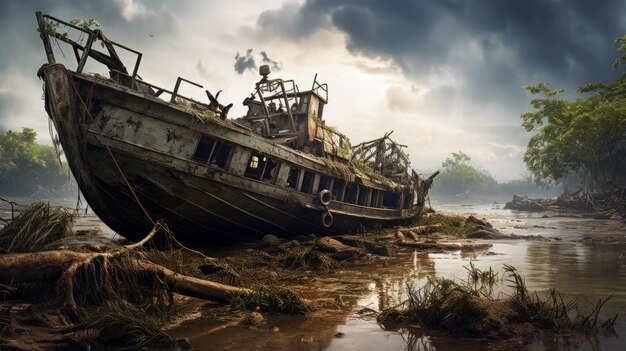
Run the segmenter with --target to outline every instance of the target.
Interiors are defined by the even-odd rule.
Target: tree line
[[[472,164],[470,156],[460,150],[459,152],[453,152],[441,165],[440,175],[435,178],[432,192],[433,196],[452,197],[459,197],[459,198],[480,196],[494,198],[509,198],[514,194],[522,194],[532,196],[537,196],[547,194],[547,187],[543,184],[538,184],[531,174],[526,174],[519,179],[501,183],[496,180],[488,171]]]
[[[442,174],[435,179],[432,194],[448,196],[470,193],[475,195],[522,194],[530,195],[566,182],[565,189],[569,191],[611,192],[617,189],[626,189],[626,72],[622,72],[613,81],[606,83],[588,83],[576,89],[581,96],[573,100],[563,99],[564,89],[552,89],[548,83],[541,82],[523,88],[535,97],[530,103],[533,111],[521,114],[522,126],[526,131],[534,133],[529,140],[524,155],[524,161],[530,173],[521,179],[506,183],[499,183],[485,170],[471,164],[471,158],[463,152],[454,153],[442,163]],[[626,61],[626,35],[615,40],[618,45],[617,52],[622,55],[613,63],[613,69],[619,69]]]
[[[72,195],[76,193],[77,187],[65,163],[61,163],[53,147],[40,144],[36,141],[37,132],[30,128],[24,128],[19,132],[9,130],[0,135],[0,194],[10,196],[43,197],[55,197]]]
[[[558,182],[570,177],[576,178],[582,190],[594,192],[626,188],[626,73],[620,73],[616,79],[608,83],[588,83],[577,89],[578,93],[586,95],[572,101],[562,98],[565,89],[551,89],[548,83],[540,82],[535,85],[524,87],[528,92],[538,97],[530,102],[535,111],[525,113],[521,116],[523,120],[522,126],[528,131],[536,133],[530,139],[524,156],[524,160],[529,170],[539,181],[550,182]],[[615,40],[620,45],[617,51],[624,54],[612,64],[614,69],[619,68],[626,60],[626,35]]]

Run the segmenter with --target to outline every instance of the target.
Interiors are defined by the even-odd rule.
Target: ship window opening
[[[198,144],[192,159],[203,162],[207,162],[215,144],[215,140],[204,136],[202,136]]]
[[[368,192],[371,190],[365,187],[360,187],[360,189],[358,197],[358,205],[365,206],[367,205],[367,200]]]
[[[324,190],[330,190],[330,184],[331,178],[328,176],[320,176],[320,179],[318,187],[317,192]]]
[[[210,165],[216,166],[220,168],[225,169],[227,166],[232,149],[232,145],[221,142],[217,142],[213,151],[211,158]]]
[[[279,166],[279,162],[273,160],[269,158],[267,158],[267,163],[266,161],[264,172],[263,170],[263,175],[261,180],[267,182],[275,183],[278,172]]]
[[[348,183],[345,194],[344,201],[345,202],[349,203],[356,204],[357,201],[358,185],[357,185],[353,183]]]
[[[289,174],[289,176],[287,182],[288,187],[295,189],[296,189],[298,181],[300,171],[298,168],[292,167],[291,168]]]
[[[314,173],[309,171],[305,171],[300,191],[304,193],[311,193],[314,178],[315,174]]]
[[[342,196],[343,191],[345,186],[345,182],[341,180],[337,179],[335,179],[334,185],[332,191],[333,199],[337,201],[343,201]]]
[[[389,192],[384,192],[383,199],[383,207],[388,208],[396,208],[398,204],[399,199],[397,194]]]
[[[372,193],[368,206],[373,207],[377,207],[377,200],[379,192],[379,190],[373,189],[371,191]]]
[[[264,168],[268,158],[259,154],[253,153],[250,158],[249,163],[248,161],[248,166],[244,174],[246,177],[258,180],[260,180],[263,173]]]
[[[404,199],[404,203],[403,208],[407,209],[411,208],[412,201],[412,197],[410,192],[405,192],[404,194],[405,198]]]

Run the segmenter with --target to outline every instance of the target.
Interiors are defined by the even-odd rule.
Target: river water
[[[540,236],[542,240],[505,240],[491,241],[493,247],[482,252],[420,253],[405,254],[398,257],[382,259],[325,275],[311,277],[306,287],[308,294],[331,292],[341,295],[349,308],[331,312],[317,313],[307,317],[276,315],[266,315],[268,328],[260,329],[237,326],[217,330],[204,318],[188,321],[169,331],[173,337],[188,337],[197,350],[277,350],[452,350],[511,349],[546,350],[626,350],[626,236],[626,224],[619,219],[597,220],[577,216],[521,212],[505,210],[502,204],[485,203],[477,205],[432,204],[436,210],[464,214],[473,214],[486,219],[496,228],[505,233]],[[619,312],[614,334],[603,332],[596,336],[572,335],[563,337],[549,334],[538,336],[532,343],[520,345],[450,337],[444,334],[417,329],[384,330],[376,321],[374,313],[398,304],[404,300],[407,283],[423,284],[429,274],[460,280],[466,277],[465,268],[471,261],[477,268],[501,271],[504,264],[514,265],[525,278],[529,290],[543,293],[554,287],[566,297],[582,297],[592,302],[612,295],[602,311],[601,321]],[[108,241],[116,235],[91,214],[78,219],[78,230],[95,230],[96,236]],[[506,293],[506,283],[502,283],[502,294]],[[94,240],[92,234],[86,240]]]

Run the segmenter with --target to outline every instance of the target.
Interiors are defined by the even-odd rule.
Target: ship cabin
[[[243,100],[243,105],[249,107],[245,117],[235,120],[240,124],[247,126],[257,133],[278,143],[317,156],[327,157],[334,160],[343,161],[349,160],[350,141],[346,136],[338,132],[334,128],[326,126],[323,117],[324,107],[328,101],[328,85],[318,83],[316,74],[310,90],[300,92],[298,87],[293,80],[269,79],[270,69],[268,65],[264,65],[258,70],[262,78],[255,86],[255,92]]]

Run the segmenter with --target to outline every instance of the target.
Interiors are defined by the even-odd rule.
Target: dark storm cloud
[[[150,34],[160,39],[174,38],[177,34],[177,22],[172,14],[168,11],[164,1],[98,0],[93,1],[75,0],[46,1],[23,0],[21,1],[0,1],[0,21],[4,29],[0,32],[0,76],[4,79],[0,84],[0,128],[8,125],[10,120],[17,123],[28,123],[20,120],[25,116],[12,116],[6,112],[20,110],[19,101],[13,100],[8,92],[19,87],[7,86],[6,80],[8,72],[33,86],[38,86],[36,71],[46,59],[42,44],[36,31],[37,26],[35,12],[40,11],[64,20],[75,18],[87,19],[94,18],[99,22],[107,36],[131,47],[150,38]],[[65,56],[72,59],[71,49],[61,43]],[[131,21],[127,18],[129,14],[123,11],[133,8],[136,12]],[[58,60],[62,59],[63,54],[58,51],[58,47],[54,45],[55,54]],[[33,95],[36,93],[23,91],[20,93]],[[75,65],[75,60],[69,62]],[[46,113],[41,108],[42,114]]]
[[[276,72],[281,70],[281,65],[276,61],[270,58],[266,52],[265,51],[261,51],[260,53],[262,57],[262,62],[270,65],[272,70]]]
[[[411,78],[416,79],[440,70],[451,69],[455,72],[463,72],[464,96],[500,99],[513,101],[524,95],[520,87],[540,79],[553,82],[571,89],[588,81],[609,80],[614,75],[609,66],[615,57],[613,39],[626,33],[626,5],[623,0],[588,1],[584,0],[557,1],[541,0],[513,1],[492,0],[476,1],[442,0],[400,1],[370,0],[306,0],[300,7],[290,3],[276,10],[267,11],[260,15],[256,26],[263,32],[279,33],[296,41],[330,25],[346,34],[348,49],[353,53],[371,57],[390,58]],[[301,28],[294,24],[294,18],[307,19]]]
[[[7,64],[16,61],[15,48],[23,52],[26,47],[33,49],[39,49],[41,56],[45,58],[36,30],[37,25],[35,17],[35,11],[40,11],[64,20],[75,18],[87,19],[94,18],[101,24],[102,28],[109,37],[124,38],[125,43],[134,41],[145,40],[150,34],[157,35],[162,38],[177,34],[177,20],[167,11],[161,11],[164,1],[134,1],[133,3],[146,9],[146,13],[137,15],[130,21],[124,17],[123,10],[130,1],[117,1],[103,0],[89,1],[77,0],[47,1],[0,1],[0,21],[5,28],[0,35],[2,46],[0,53],[0,63],[3,67]],[[21,56],[20,60],[30,58]],[[36,57],[37,61],[41,61],[40,57]]]
[[[234,68],[237,73],[241,75],[247,70],[255,71],[257,67],[254,58],[252,55],[253,49],[248,49],[245,55],[241,55],[237,52],[235,57],[235,61]]]

